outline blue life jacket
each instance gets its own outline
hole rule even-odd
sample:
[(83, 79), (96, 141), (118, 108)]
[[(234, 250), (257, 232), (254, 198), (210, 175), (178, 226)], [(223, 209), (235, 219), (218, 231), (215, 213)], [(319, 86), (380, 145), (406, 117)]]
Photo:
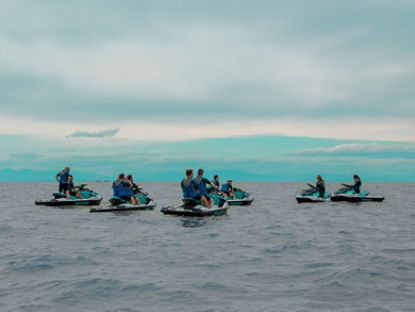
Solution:
[(198, 178), (194, 179), (195, 184), (198, 190), (200, 195), (203, 196), (204, 196), (208, 195), (206, 187), (206, 184), (210, 184), (210, 181), (208, 179), (204, 178), (201, 179), (199, 184), (197, 183), (197, 179)]
[(221, 190), (223, 192), (229, 193), (232, 188), (232, 184), (228, 182), (227, 182), (223, 184), (222, 183)]
[(198, 195), (197, 194), (194, 181), (186, 178), (181, 181), (181, 186), (183, 193), (183, 197), (186, 198), (194, 198)]
[(115, 180), (112, 185), (113, 192), (113, 196), (118, 196), (118, 188), (115, 183)]
[(68, 183), (68, 188), (69, 192), (72, 192), (74, 187), (74, 183), (73, 182), (69, 182), (71, 183)]
[(58, 173), (59, 181), (60, 184), (64, 184), (67, 183), (68, 177), (69, 177), (69, 173), (65, 170), (62, 170), (62, 171)]
[(117, 193), (119, 197), (130, 196), (132, 196), (132, 192), (129, 183), (128, 183), (125, 181), (121, 181), (117, 188)]

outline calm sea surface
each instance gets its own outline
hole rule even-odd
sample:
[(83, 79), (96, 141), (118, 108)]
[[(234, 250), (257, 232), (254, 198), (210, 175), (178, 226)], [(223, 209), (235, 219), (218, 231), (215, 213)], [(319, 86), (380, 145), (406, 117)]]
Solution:
[[(227, 216), (199, 219), (170, 217), (160, 214), (160, 208), (164, 205), (177, 203), (180, 198), (178, 183), (145, 183), (144, 187), (158, 203), (156, 210), (121, 214), (90, 214), (88, 208), (63, 209), (33, 205), (33, 200), (48, 197), (58, 187), (53, 183), (0, 183), (0, 311), (257, 311), (415, 311), (415, 184), (366, 184), (365, 188), (373, 193), (386, 195), (383, 203), (346, 203), (296, 204), (295, 195), (304, 185), (296, 183), (256, 183), (239, 185), (253, 194), (255, 200), (252, 206), (230, 208)], [(90, 188), (102, 194), (105, 201), (111, 196), (111, 183), (89, 183)], [(329, 184), (329, 190), (334, 191), (339, 184)]]

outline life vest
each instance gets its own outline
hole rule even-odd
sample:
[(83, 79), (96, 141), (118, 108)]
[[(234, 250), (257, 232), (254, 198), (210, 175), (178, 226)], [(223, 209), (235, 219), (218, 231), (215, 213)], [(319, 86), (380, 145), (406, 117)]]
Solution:
[(206, 196), (207, 194), (206, 183), (210, 183), (207, 179), (197, 176), (194, 180), (194, 182), (198, 190), (200, 195), (202, 196)]
[(71, 192), (72, 192), (74, 187), (74, 183), (73, 182), (69, 182), (71, 183), (68, 183), (68, 191)]
[(222, 184), (221, 189), (222, 192), (226, 192), (227, 193), (232, 189), (232, 185), (231, 184), (227, 182), (227, 183)]
[(197, 194), (195, 187), (195, 184), (193, 180), (186, 178), (184, 179), (183, 179), (181, 183), (181, 187), (183, 192), (183, 197), (186, 198), (194, 198), (198, 195)]
[(59, 174), (58, 172), (59, 179), (59, 183), (62, 184), (66, 184), (69, 176), (69, 174), (66, 170), (62, 170)]
[(118, 197), (131, 196), (132, 196), (132, 192), (130, 187), (128, 183), (124, 181), (121, 181), (117, 187), (116, 185)]
[(113, 192), (113, 196), (118, 196), (118, 188), (116, 184), (116, 181), (114, 181), (112, 185)]

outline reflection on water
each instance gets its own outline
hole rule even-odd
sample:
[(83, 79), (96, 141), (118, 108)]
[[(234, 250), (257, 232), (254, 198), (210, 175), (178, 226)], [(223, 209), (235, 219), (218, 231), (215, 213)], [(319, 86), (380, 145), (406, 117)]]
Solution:
[(186, 228), (192, 228), (201, 227), (206, 224), (208, 218), (213, 218), (211, 217), (200, 218), (190, 217), (182, 217), (180, 221), (181, 221), (181, 225)]

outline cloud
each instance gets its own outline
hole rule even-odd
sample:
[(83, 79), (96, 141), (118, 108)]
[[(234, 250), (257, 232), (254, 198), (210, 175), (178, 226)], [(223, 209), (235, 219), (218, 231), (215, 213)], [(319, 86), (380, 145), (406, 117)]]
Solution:
[(344, 156), (376, 158), (400, 158), (415, 159), (415, 144), (411, 143), (401, 144), (397, 143), (395, 144), (369, 143), (367, 144), (357, 143), (351, 144), (343, 144), (332, 147), (321, 147), (305, 149), (287, 154), (290, 156), (315, 157), (339, 157)]
[(121, 128), (113, 128), (115, 129), (111, 129), (94, 132), (82, 131), (76, 131), (66, 137), (78, 138), (80, 137), (99, 138), (108, 137), (112, 137), (118, 133), (120, 129)]

